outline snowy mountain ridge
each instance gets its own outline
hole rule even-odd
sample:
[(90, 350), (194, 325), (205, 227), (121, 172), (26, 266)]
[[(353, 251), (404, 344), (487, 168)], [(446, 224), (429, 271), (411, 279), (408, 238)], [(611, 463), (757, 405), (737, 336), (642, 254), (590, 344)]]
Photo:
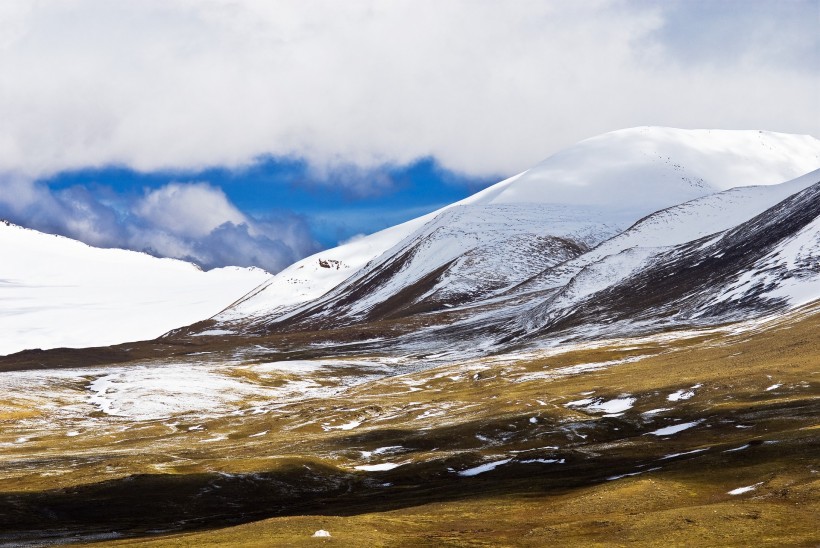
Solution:
[[(664, 128), (633, 128), (593, 137), (556, 154), (535, 167), (437, 211), (299, 261), (273, 277), (260, 270), (231, 268), (202, 272), (192, 264), (132, 252), (92, 248), (71, 240), (0, 225), (0, 250), (7, 259), (0, 267), (0, 296), (6, 302), (0, 321), (4, 334), (0, 354), (31, 348), (98, 346), (152, 338), (211, 317), (208, 327), (179, 332), (199, 335), (256, 334), (269, 331), (330, 328), (452, 311), (463, 315), (445, 320), (455, 326), (481, 325), (495, 330), (538, 331), (599, 295), (653, 270), (662, 261), (692, 253), (691, 242), (733, 229), (816, 182), (820, 159), (820, 141), (812, 137), (753, 131), (683, 130)], [(777, 268), (812, 262), (813, 246), (787, 247), (766, 260)], [(801, 292), (811, 295), (814, 279), (810, 272), (801, 277)], [(773, 288), (788, 278), (780, 275)]]
[[(610, 223), (594, 220), (600, 212), (598, 208), (542, 204), (461, 204), (448, 209), (387, 251), (321, 298), (282, 316), (278, 321), (287, 321), (316, 309), (315, 317), (332, 317), (336, 323), (344, 316), (348, 322), (419, 311), (431, 297), (435, 296), (433, 307), (458, 304), (466, 300), (475, 300), (491, 291), (517, 284), (539, 271), (547, 264), (562, 262), (621, 231), (623, 227)], [(431, 278), (431, 273), (437, 273), (435, 280)]]
[[(574, 274), (564, 283), (552, 279), (559, 291), (524, 315), (520, 323), (525, 331), (542, 330), (578, 316), (572, 323), (578, 326), (599, 323), (653, 318), (656, 325), (705, 321), (708, 317), (713, 322), (746, 319), (759, 311), (795, 307), (820, 298), (820, 169), (777, 187), (752, 187), (731, 190), (657, 213), (575, 261)], [(697, 223), (699, 228), (688, 232), (681, 230), (680, 221), (688, 216), (687, 227)], [(641, 242), (666, 245), (625, 247), (623, 243)], [(721, 215), (703, 215), (704, 211), (720, 211)], [(790, 195), (779, 201), (783, 194), (792, 191)]]
[[(612, 132), (585, 140), (551, 157), (535, 167), (437, 211), (337, 248), (328, 250), (298, 262), (273, 278), (264, 288), (214, 318), (220, 322), (246, 322), (266, 323), (288, 320), (325, 304), (329, 308), (320, 315), (339, 315), (339, 310), (330, 311), (332, 298), (345, 300), (343, 292), (355, 293), (354, 284), (374, 279), (391, 264), (403, 275), (389, 284), (353, 305), (353, 297), (347, 298), (348, 318), (366, 317), (365, 311), (388, 299), (388, 294), (399, 295), (437, 269), (447, 269), (436, 274), (444, 278), (421, 292), (441, 296), (458, 293), (459, 279), (491, 275), (500, 268), (520, 273), (488, 286), (495, 290), (524, 282), (538, 270), (525, 254), (499, 250), (501, 240), (487, 224), (485, 212), (495, 209), (509, 239), (562, 237), (560, 211), (575, 211), (576, 221), (598, 225), (601, 238), (571, 240), (571, 244), (586, 248), (618, 233), (650, 213), (737, 186), (778, 184), (820, 167), (820, 141), (812, 137), (753, 131), (693, 130), (642, 127)], [(504, 257), (475, 274), (463, 273), (467, 255)], [(668, 245), (669, 237), (686, 240), (687, 231), (669, 231), (656, 246)], [(460, 229), (447, 238), (443, 236), (450, 219), (460, 218)], [(732, 219), (722, 216), (717, 205), (713, 217), (732, 227)], [(336, 260), (342, 267), (334, 269), (321, 268), (321, 261)], [(603, 249), (581, 260), (594, 261), (610, 252)], [(570, 268), (560, 277), (562, 284), (578, 271)], [(469, 215), (475, 216), (476, 230), (469, 229)], [(786, 196), (790, 187), (775, 191), (778, 196)], [(638, 245), (625, 240), (613, 245)], [(425, 300), (419, 295), (413, 295), (414, 301)], [(540, 270), (553, 265), (544, 262)], [(452, 261), (461, 263), (446, 267)]]
[(739, 187), (699, 198), (658, 211), (641, 219), (628, 229), (592, 249), (586, 253), (553, 269), (548, 269), (524, 283), (520, 289), (541, 290), (554, 287), (562, 287), (584, 268), (632, 249), (631, 256), (637, 261), (636, 250), (641, 249), (647, 257), (671, 246), (679, 245), (730, 229), (754, 217), (792, 195), (814, 184), (820, 177), (820, 170), (816, 170), (795, 179), (776, 185)]

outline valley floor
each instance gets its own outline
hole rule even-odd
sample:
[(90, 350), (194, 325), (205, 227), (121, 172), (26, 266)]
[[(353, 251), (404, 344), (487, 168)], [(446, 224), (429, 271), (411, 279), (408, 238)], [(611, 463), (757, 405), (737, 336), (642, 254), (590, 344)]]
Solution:
[[(820, 307), (816, 305), (777, 319), (722, 327), (441, 362), (416, 357), (366, 353), (316, 359), (270, 361), (262, 340), (239, 351), (214, 348), (161, 361), (151, 358), (104, 367), (11, 371), (0, 374), (0, 545), (96, 544), (131, 546), (297, 546), (329, 543), (341, 546), (612, 546), (632, 544), (666, 546), (814, 546), (820, 542)], [(330, 538), (311, 537), (320, 528), (330, 532)]]

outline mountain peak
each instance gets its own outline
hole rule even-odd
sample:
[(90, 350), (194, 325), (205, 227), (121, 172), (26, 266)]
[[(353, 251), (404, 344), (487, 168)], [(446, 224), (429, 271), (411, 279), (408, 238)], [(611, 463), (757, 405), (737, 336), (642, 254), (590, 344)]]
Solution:
[(797, 177), (820, 167), (820, 140), (813, 137), (752, 130), (695, 130), (658, 127), (635, 127), (607, 133), (584, 140), (553, 155), (521, 174), (487, 190), (477, 201), (488, 203), (530, 203), (534, 201), (560, 204), (601, 206), (642, 215), (715, 192), (738, 186), (776, 184)]

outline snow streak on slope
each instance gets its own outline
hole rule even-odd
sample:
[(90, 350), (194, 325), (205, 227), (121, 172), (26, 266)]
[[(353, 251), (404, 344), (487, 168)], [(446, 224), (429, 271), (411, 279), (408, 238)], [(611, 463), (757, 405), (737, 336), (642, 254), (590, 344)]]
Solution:
[(657, 210), (735, 186), (776, 184), (820, 167), (820, 141), (812, 137), (755, 131), (685, 130), (666, 128), (642, 127), (612, 132), (586, 140), (549, 158), (534, 168), (492, 186), (466, 199), (427, 215), (300, 261), (279, 274), (263, 289), (219, 316), (216, 320), (274, 319), (327, 293), (367, 264), (392, 248), (449, 208), (466, 205), (557, 204), (598, 207), (596, 222), (624, 227)]
[(409, 310), (418, 311), (477, 299), (497, 290), (519, 283), (548, 265), (562, 262), (578, 254), (588, 247), (620, 231), (624, 227), (595, 220), (606, 216), (598, 208), (529, 204), (463, 204), (449, 209), (400, 242), (335, 289), (308, 307), (283, 316), (283, 320), (333, 318), (334, 323), (394, 316)]
[(192, 323), (215, 314), (271, 276), (263, 270), (231, 267), (203, 272), (193, 264), (171, 259), (160, 259), (141, 253), (116, 249), (100, 249), (63, 237), (50, 235), (0, 222), (0, 355), (35, 348), (100, 346), (158, 337), (171, 329)]
[[(591, 271), (581, 275), (589, 279), (597, 278), (601, 284), (602, 277), (608, 276), (609, 284), (623, 278), (639, 266), (643, 260), (662, 251), (671, 246), (679, 245), (727, 230), (751, 219), (785, 199), (820, 180), (820, 170), (816, 170), (793, 180), (776, 185), (735, 188), (703, 197), (659, 211), (642, 219), (624, 232), (602, 243), (588, 252), (555, 268), (548, 269), (524, 283), (517, 289), (521, 292), (563, 287), (584, 269)], [(589, 286), (584, 295), (602, 289)], [(626, 264), (630, 257), (634, 262)]]
[[(743, 300), (750, 297), (759, 299), (763, 298), (785, 300), (789, 307), (796, 307), (820, 298), (820, 211), (815, 211), (814, 219), (792, 236), (786, 238), (775, 246), (765, 255), (756, 261), (753, 267), (743, 272), (720, 293), (713, 299), (712, 304)], [(820, 196), (820, 186), (816, 185), (815, 194)], [(815, 200), (814, 207), (820, 206), (820, 200)]]
[[(732, 321), (797, 306), (820, 298), (820, 171), (809, 175), (816, 183), (754, 216), (748, 215), (767, 200), (750, 200), (732, 203), (751, 218), (724, 232), (682, 244), (658, 248), (635, 248), (612, 255), (586, 266), (556, 295), (523, 316), (522, 325), (528, 330), (582, 329), (617, 322), (647, 323), (655, 326)], [(626, 253), (635, 253), (643, 257), (624, 268), (606, 271), (604, 267)], [(727, 218), (735, 218), (740, 214), (727, 208)], [(805, 186), (805, 177), (797, 185), (790, 183), (785, 187)], [(728, 193), (714, 196), (718, 202)], [(696, 224), (700, 218), (693, 216), (691, 222)], [(649, 222), (656, 232), (659, 225)], [(657, 214), (662, 220), (665, 211)]]

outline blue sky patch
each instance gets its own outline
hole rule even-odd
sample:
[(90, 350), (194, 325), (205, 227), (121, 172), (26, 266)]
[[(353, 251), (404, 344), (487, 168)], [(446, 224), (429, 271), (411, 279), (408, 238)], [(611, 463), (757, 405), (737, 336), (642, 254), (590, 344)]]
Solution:
[(371, 233), (416, 217), (463, 198), (502, 179), (502, 175), (482, 178), (466, 176), (444, 169), (432, 158), (425, 158), (404, 166), (386, 166), (365, 170), (331, 170), (318, 176), (304, 161), (290, 159), (266, 158), (239, 169), (213, 168), (196, 171), (167, 171), (141, 172), (121, 167), (108, 167), (64, 172), (39, 181), (54, 191), (78, 187), (86, 188), (98, 200), (127, 215), (128, 206), (147, 192), (172, 183), (207, 183), (222, 190), (230, 201), (243, 213), (258, 220), (274, 219), (283, 215), (297, 215), (305, 219), (313, 236), (321, 247), (331, 247), (356, 235)]

